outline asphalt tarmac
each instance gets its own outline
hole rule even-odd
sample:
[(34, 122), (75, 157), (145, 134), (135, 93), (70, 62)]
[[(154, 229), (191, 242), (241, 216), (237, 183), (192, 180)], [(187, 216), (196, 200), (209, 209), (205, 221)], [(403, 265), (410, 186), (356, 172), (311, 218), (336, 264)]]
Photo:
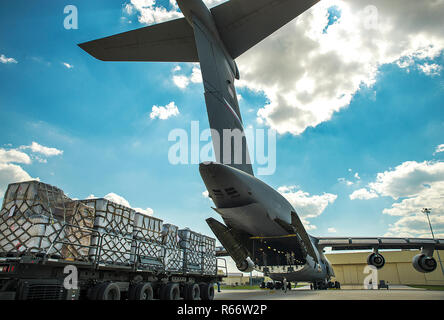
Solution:
[(378, 290), (350, 289), (345, 288), (338, 290), (318, 290), (314, 291), (309, 289), (309, 287), (304, 287), (285, 292), (281, 290), (258, 289), (256, 290), (223, 290), (221, 293), (215, 292), (215, 300), (444, 300), (444, 291), (433, 291), (429, 290), (412, 288), (405, 286), (398, 286), (388, 290), (384, 289)]

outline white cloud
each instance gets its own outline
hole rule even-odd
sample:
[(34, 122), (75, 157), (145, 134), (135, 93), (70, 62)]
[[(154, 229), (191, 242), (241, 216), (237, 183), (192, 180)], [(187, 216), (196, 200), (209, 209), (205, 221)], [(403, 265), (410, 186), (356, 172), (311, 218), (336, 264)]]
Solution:
[(177, 106), (176, 106), (175, 102), (170, 102), (168, 105), (164, 106), (158, 106), (154, 105), (152, 108), (152, 111), (149, 118), (154, 119), (158, 118), (162, 120), (165, 120), (171, 117), (179, 115), (179, 111)]
[(129, 203), (126, 199), (121, 196), (114, 193), (110, 193), (106, 195), (105, 194), (104, 198), (115, 203), (131, 208), (130, 204)]
[(376, 198), (378, 197), (378, 194), (372, 190), (369, 190), (365, 188), (361, 188), (353, 192), (349, 197), (352, 200), (358, 199), (362, 200), (366, 200)]
[(328, 227), (328, 232), (331, 233), (336, 233), (337, 231), (335, 228), (331, 227), (329, 229)]
[(418, 66), (421, 71), (425, 74), (429, 76), (435, 76), (439, 75), (442, 69), (442, 67), (441, 66), (437, 64), (432, 64), (426, 63)]
[(33, 143), (29, 146), (22, 146), (18, 149), (24, 150), (29, 149), (33, 152), (35, 153), (39, 153), (45, 156), (49, 157), (62, 155), (64, 151), (54, 148), (48, 147), (41, 145), (36, 142), (31, 142)]
[[(123, 6), (123, 13), (130, 16), (137, 13), (138, 15), (138, 21), (143, 24), (149, 24), (159, 23), (170, 20), (178, 18), (183, 17), (182, 13), (179, 10), (176, 0), (170, 0), (169, 3), (170, 7), (169, 9), (161, 5), (160, 1), (152, 0), (132, 0)], [(228, 0), (204, 0), (204, 2), (208, 7), (212, 7), (217, 5)]]
[(437, 146), (435, 150), (434, 155), (437, 153), (439, 153), (444, 152), (444, 144), (441, 144)]
[(385, 208), (382, 213), (392, 216), (401, 217), (395, 223), (390, 225), (386, 236), (411, 236), (430, 237), (430, 233), (425, 216), (421, 211), (423, 207), (432, 208), (431, 220), (437, 234), (444, 234), (444, 162), (437, 162), (427, 161), (421, 162), (407, 161), (391, 169), (377, 174), (375, 181), (368, 184), (367, 188), (360, 189), (350, 195), (350, 199), (368, 199), (375, 198), (379, 196), (386, 196), (396, 200), (389, 208)]
[(354, 175), (354, 177), (358, 180), (360, 180), (361, 179), (357, 171)]
[(9, 58), (2, 54), (1, 56), (0, 54), (0, 63), (6, 64), (10, 64), (12, 63), (16, 64), (19, 62), (13, 58)]
[(369, 187), (383, 196), (389, 196), (396, 200), (401, 197), (407, 197), (414, 196), (425, 190), (429, 190), (432, 183), (444, 180), (444, 162), (433, 162), (425, 161), (420, 163), (413, 161), (407, 161), (396, 167), (395, 169), (378, 174), (375, 182), (369, 184)]
[(332, 204), (337, 199), (337, 195), (326, 193), (319, 195), (311, 195), (308, 193), (301, 190), (297, 190), (297, 186), (282, 186), (277, 189), (292, 205), (301, 219), (307, 229), (308, 230), (312, 230), (317, 228), (309, 223), (308, 219), (317, 217), (321, 215), (329, 204)]
[(66, 62), (61, 63), (68, 69), (70, 69), (74, 68), (74, 66)]
[(202, 196), (205, 198), (209, 198), (209, 193), (206, 189), (206, 191), (202, 192)]
[[(375, 83), (378, 69), (381, 65), (408, 60), (412, 63), (424, 63), (437, 57), (444, 48), (444, 35), (442, 31), (442, 17), (444, 13), (443, 0), (435, 1), (419, 2), (415, 0), (393, 0), (388, 2), (383, 0), (324, 0), (245, 54), (238, 59), (242, 80), (238, 84), (259, 92), (263, 92), (269, 102), (258, 111), (258, 121), (266, 124), (282, 133), (301, 134), (307, 127), (314, 127), (323, 122), (330, 120), (333, 114), (348, 106), (354, 94), (363, 86), (371, 86)], [(336, 4), (341, 10), (341, 18), (324, 32), (325, 28), (328, 23), (328, 8)]]
[[(403, 217), (389, 227), (389, 229), (385, 236), (390, 237), (415, 237), (430, 238), (432, 237), (427, 218), (424, 214), (416, 213), (418, 214)], [(435, 236), (435, 237), (440, 238), (444, 238), (444, 215), (441, 213), (437, 215), (435, 211), (430, 217), (431, 222)]]
[(25, 153), (16, 149), (6, 150), (0, 147), (0, 200), (6, 191), (7, 187), (10, 183), (20, 182), (32, 180), (40, 180), (37, 178), (32, 178), (22, 167), (16, 164), (31, 164), (32, 162), (31, 158)]
[(350, 186), (354, 184), (353, 182), (348, 180), (343, 177), (339, 178), (338, 177), (338, 182), (346, 184), (348, 186)]
[(181, 89), (186, 89), (190, 82), (190, 79), (187, 77), (183, 75), (174, 75), (173, 77), (173, 81), (175, 85)]
[(415, 194), (403, 199), (399, 202), (393, 203), (391, 208), (387, 208), (383, 210), (383, 213), (394, 216), (406, 216), (419, 214), (423, 207), (432, 208), (433, 215), (439, 215), (444, 217), (444, 208), (442, 205), (444, 202), (444, 176), (442, 176), (440, 181), (430, 183), (430, 186), (426, 189), (420, 190)]
[(7, 163), (0, 163), (0, 197), (1, 199), (6, 191), (7, 187), (10, 183), (21, 182), (25, 181), (34, 180), (23, 168), (18, 165)]
[(131, 15), (137, 12), (138, 16), (138, 21), (143, 24), (147, 24), (149, 25), (166, 21), (178, 18), (184, 16), (178, 11), (175, 5), (172, 10), (168, 10), (166, 7), (156, 6), (156, 0), (132, 0), (124, 6), (124, 14)]
[[(33, 153), (38, 153), (49, 157), (63, 154), (63, 151), (53, 148), (49, 148), (41, 145), (36, 142), (32, 142), (31, 146), (22, 146), (18, 148), (4, 149), (0, 147), (0, 198), (2, 198), (8, 184), (18, 182), (33, 180), (39, 180), (39, 178), (32, 178), (22, 167), (16, 164), (22, 164), (29, 165), (35, 160), (40, 163), (47, 163), (47, 160), (33, 154), (29, 155), (23, 151), (25, 150), (29, 150)], [(12, 145), (8, 143), (7, 147), (12, 147)]]
[[(150, 208), (143, 209), (141, 208), (135, 208), (131, 207), (130, 203), (123, 197), (114, 193), (108, 193), (104, 198), (108, 200), (127, 207), (129, 208), (133, 208), (136, 212), (150, 216), (154, 215), (154, 210)], [(87, 199), (95, 198), (94, 195), (90, 195)]]
[(3, 163), (3, 164), (8, 163), (15, 163), (30, 164), (31, 162), (31, 158), (25, 153), (15, 149), (7, 150), (0, 148), (0, 164)]
[[(202, 83), (202, 76), (201, 71), (199, 67), (193, 67), (191, 73), (191, 75), (187, 76), (183, 74), (181, 75), (173, 75), (173, 81), (175, 85), (181, 89), (183, 89), (187, 88), (190, 83), (194, 83), (194, 84), (198, 83)], [(173, 69), (173, 73), (180, 71), (182, 69), (178, 66)]]
[(202, 83), (202, 76), (200, 68), (196, 67), (193, 67), (191, 76), (190, 77), (190, 81), (193, 83)]
[(368, 184), (367, 188), (358, 189), (350, 195), (350, 199), (371, 199), (380, 196), (387, 196), (396, 200), (407, 197), (415, 197), (424, 191), (431, 192), (433, 186), (440, 182), (444, 181), (444, 162), (436, 162), (426, 161), (419, 163), (415, 161), (407, 161), (393, 169), (377, 174), (376, 181)]
[(133, 208), (136, 212), (149, 216), (153, 216), (154, 214), (154, 210), (150, 208), (143, 209), (141, 208)]

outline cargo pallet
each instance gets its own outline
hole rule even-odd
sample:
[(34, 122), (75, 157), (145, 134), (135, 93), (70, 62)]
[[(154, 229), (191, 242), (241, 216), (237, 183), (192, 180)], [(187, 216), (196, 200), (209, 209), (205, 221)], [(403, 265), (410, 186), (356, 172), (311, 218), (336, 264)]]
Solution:
[[(24, 254), (0, 253), (0, 300), (151, 300), (155, 299), (166, 300), (212, 300), (214, 296), (214, 283), (221, 282), (227, 273), (225, 260), (218, 257), (218, 262), (223, 261), (224, 274), (209, 274), (202, 271), (188, 270), (166, 271), (164, 266), (156, 264), (140, 267), (138, 263), (124, 265), (101, 263), (103, 250), (101, 245), (103, 238), (111, 236), (106, 233), (101, 233), (99, 245), (81, 245), (90, 249), (97, 249), (97, 255), (89, 261), (74, 261), (63, 259), (55, 254), (46, 254), (42, 253)], [(75, 269), (77, 282), (72, 281)], [(137, 251), (135, 261), (141, 261)], [(88, 229), (92, 233), (98, 233), (98, 230)], [(57, 238), (48, 251), (57, 243)], [(120, 254), (117, 249), (114, 254)], [(75, 226), (64, 225), (68, 227), (77, 227)]]
[[(161, 219), (141, 214), (132, 209), (104, 199), (73, 200), (66, 196), (61, 189), (36, 181), (9, 184), (0, 213), (0, 300), (180, 300), (212, 300), (214, 296), (214, 282), (220, 282), (227, 273), (226, 262), (219, 269), (215, 251), (215, 239), (193, 232), (189, 229), (179, 230), (177, 226), (163, 223)], [(226, 270), (224, 274), (217, 273), (221, 268)]]

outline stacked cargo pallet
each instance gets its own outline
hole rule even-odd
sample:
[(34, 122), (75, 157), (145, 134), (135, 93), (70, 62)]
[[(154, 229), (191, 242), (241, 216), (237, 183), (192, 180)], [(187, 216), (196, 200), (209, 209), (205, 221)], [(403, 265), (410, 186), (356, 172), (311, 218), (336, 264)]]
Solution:
[(92, 227), (94, 219), (94, 210), (70, 199), (58, 188), (36, 181), (28, 182), (9, 184), (0, 213), (0, 252), (7, 253), (11, 255), (19, 255), (28, 253), (37, 254), (45, 254), (63, 257), (68, 259), (83, 260), (87, 259), (83, 245), (91, 242), (88, 234), (71, 227), (66, 227), (66, 224), (75, 224), (87, 227)]
[(187, 229), (179, 230), (177, 226), (170, 224), (163, 224), (163, 220), (136, 212), (134, 209), (123, 206), (106, 199), (71, 200), (58, 188), (37, 181), (9, 184), (0, 213), (0, 252), (12, 255), (36, 254), (49, 256), (67, 260), (109, 265), (130, 266), (136, 269), (174, 273), (207, 274), (215, 274), (216, 267), (215, 248), (215, 240)]
[(203, 235), (202, 236), (202, 240), (201, 244), (202, 250), (202, 270), (204, 274), (215, 274), (217, 271), (217, 260), (215, 259), (216, 255), (216, 240), (213, 238)]
[(178, 227), (174, 225), (170, 224), (164, 224), (162, 232), (162, 243), (165, 249), (164, 264), (166, 271), (171, 272), (178, 271), (182, 271), (183, 267), (183, 250), (179, 248), (178, 233)]
[(163, 265), (164, 249), (162, 245), (162, 227), (163, 221), (159, 219), (140, 213), (136, 213), (134, 222), (132, 246), (131, 247), (131, 263), (136, 264), (138, 268), (148, 269), (154, 269), (158, 270), (163, 269)]
[(115, 203), (106, 199), (95, 199), (81, 200), (84, 204), (95, 209), (95, 217), (94, 228), (98, 233), (93, 236), (91, 240), (90, 257), (100, 263), (120, 265), (130, 265), (131, 250), (134, 227), (135, 210)]
[(191, 273), (202, 273), (202, 235), (196, 232), (192, 231), (188, 228), (179, 230), (179, 245), (184, 251), (184, 271)]

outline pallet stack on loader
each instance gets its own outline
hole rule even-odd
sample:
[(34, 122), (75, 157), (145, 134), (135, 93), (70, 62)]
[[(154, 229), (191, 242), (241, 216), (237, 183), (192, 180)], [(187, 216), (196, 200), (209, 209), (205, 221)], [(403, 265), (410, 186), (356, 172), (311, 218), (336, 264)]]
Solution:
[(139, 213), (132, 209), (102, 198), (98, 199), (73, 200), (66, 196), (61, 189), (37, 181), (12, 184), (8, 187), (0, 214), (0, 254), (11, 256), (19, 256), (27, 254), (42, 255), (65, 260), (86, 262), (106, 265), (131, 266), (139, 270), (155, 270), (159, 272), (181, 272), (201, 274), (216, 274), (215, 239), (204, 236), (189, 229), (179, 230), (177, 226), (163, 223), (161, 219)]

